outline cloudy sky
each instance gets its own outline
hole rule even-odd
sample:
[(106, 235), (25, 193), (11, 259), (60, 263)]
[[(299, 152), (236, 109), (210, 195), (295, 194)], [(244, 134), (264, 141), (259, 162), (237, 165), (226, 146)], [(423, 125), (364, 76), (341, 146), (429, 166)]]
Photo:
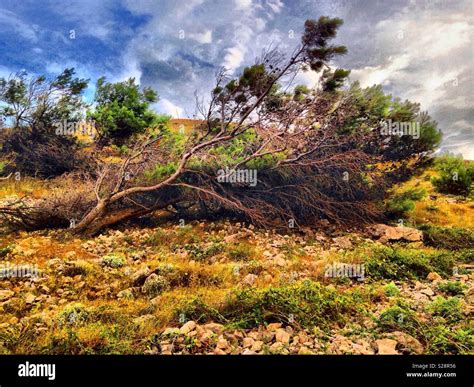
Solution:
[[(236, 74), (245, 65), (252, 64), (265, 47), (272, 46), (288, 52), (298, 44), (304, 21), (324, 15), (341, 17), (345, 22), (339, 33), (337, 42), (348, 47), (349, 53), (335, 64), (352, 70), (351, 79), (360, 81), (363, 87), (381, 83), (388, 93), (416, 101), (436, 119), (444, 133), (442, 149), (463, 154), (465, 158), (474, 159), (474, 55), (473, 26), (474, 0), (182, 0), (77, 0), (0, 0), (0, 77), (21, 70), (36, 74), (55, 75), (66, 67), (75, 67), (78, 74), (92, 81), (85, 97), (92, 98), (96, 79), (103, 74), (112, 82), (133, 76), (143, 85), (155, 87), (161, 99), (154, 108), (158, 111), (182, 117), (192, 117), (194, 113), (194, 92), (205, 97), (211, 88), (216, 71), (223, 65)], [(298, 83), (315, 84), (315, 74), (307, 73), (298, 79)]]

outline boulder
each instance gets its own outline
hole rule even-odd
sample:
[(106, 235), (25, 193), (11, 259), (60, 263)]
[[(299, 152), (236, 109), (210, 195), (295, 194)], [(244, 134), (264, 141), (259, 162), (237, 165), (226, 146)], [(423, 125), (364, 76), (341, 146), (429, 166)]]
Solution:
[(383, 224), (376, 224), (368, 227), (367, 229), (372, 237), (382, 243), (401, 241), (410, 242), (418, 242), (422, 241), (423, 237), (422, 232), (414, 228), (398, 226), (396, 227)]
[(379, 354), (385, 355), (384, 354), (390, 355), (399, 354), (396, 349), (397, 344), (397, 340), (389, 339), (385, 338), (387, 339), (380, 339), (376, 340), (377, 347), (378, 351), (378, 355)]
[(14, 295), (14, 292), (10, 290), (0, 290), (0, 301), (4, 301), (10, 298)]

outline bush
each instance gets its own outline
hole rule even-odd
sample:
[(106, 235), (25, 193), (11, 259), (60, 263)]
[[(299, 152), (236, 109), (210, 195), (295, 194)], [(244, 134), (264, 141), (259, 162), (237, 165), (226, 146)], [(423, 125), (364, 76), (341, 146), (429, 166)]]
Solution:
[(202, 246), (199, 244), (188, 244), (183, 247), (191, 255), (193, 259), (200, 260), (204, 260), (212, 257), (218, 254), (223, 251), (224, 247), (223, 243), (217, 243), (213, 242), (208, 246)]
[(336, 323), (345, 323), (350, 316), (358, 313), (364, 302), (368, 300), (368, 296), (355, 291), (351, 293), (340, 293), (332, 286), (324, 286), (319, 283), (308, 280), (291, 285), (277, 288), (235, 290), (229, 294), (224, 304), (217, 309), (211, 307), (198, 298), (181, 306), (176, 313), (178, 317), (182, 312), (187, 318), (199, 321), (216, 321), (240, 328), (253, 328), (263, 324), (272, 322), (293, 323), (306, 328), (317, 326), (328, 329)]
[(382, 312), (378, 319), (378, 324), (382, 330), (386, 331), (401, 330), (413, 335), (416, 335), (420, 327), (420, 324), (416, 316), (415, 312), (409, 309), (408, 306), (403, 303), (398, 303), (397, 305), (389, 307)]
[(452, 227), (454, 228), (426, 225), (424, 225), (419, 227), (423, 232), (424, 244), (438, 248), (443, 248), (449, 250), (454, 250), (474, 248), (474, 231), (467, 229)]
[(94, 269), (92, 264), (86, 261), (82, 260), (78, 260), (78, 261), (71, 262), (67, 264), (66, 268), (63, 271), (63, 275), (73, 277), (77, 275), (85, 275), (83, 276), (90, 274)]
[(13, 249), (13, 247), (9, 245), (8, 246), (0, 248), (0, 258), (2, 258), (8, 255)]
[(466, 164), (461, 156), (457, 157), (452, 155), (446, 155), (436, 159), (435, 168), (440, 172), (440, 176), (432, 179), (432, 183), (438, 192), (442, 193), (458, 195), (468, 196), (472, 188), (472, 184), (474, 180), (474, 164), (472, 163)]
[(247, 243), (239, 242), (229, 248), (229, 256), (232, 260), (239, 261), (247, 261), (255, 254), (255, 250), (252, 246)]
[(449, 281), (445, 283), (440, 283), (438, 286), (438, 290), (448, 295), (453, 296), (462, 295), (464, 292), (465, 287), (466, 289), (466, 285), (465, 285), (459, 281)]
[(431, 272), (436, 272), (442, 275), (449, 276), (452, 274), (452, 270), (454, 266), (454, 257), (448, 253), (439, 252), (427, 253), (421, 250), (415, 250), (403, 248), (391, 247), (382, 247), (374, 250), (373, 255), (365, 262), (366, 266), (366, 276), (375, 279), (424, 279)]
[(170, 285), (168, 279), (162, 275), (158, 275), (153, 273), (146, 279), (142, 287), (142, 293), (152, 297), (156, 296), (160, 294), (168, 289)]
[(141, 92), (133, 77), (123, 82), (111, 83), (106, 82), (105, 77), (100, 77), (97, 82), (95, 99), (96, 105), (94, 111), (88, 113), (89, 118), (94, 121), (102, 141), (106, 142), (110, 140), (115, 144), (122, 145), (130, 137), (135, 134), (144, 132), (146, 128), (153, 126), (156, 122), (156, 116), (149, 108), (150, 104), (157, 101), (157, 94), (152, 89), (146, 88)]
[(456, 322), (462, 319), (463, 315), (461, 305), (460, 298), (456, 297), (451, 297), (447, 299), (443, 297), (437, 296), (434, 301), (427, 306), (427, 311), (435, 316), (439, 316), (443, 318), (448, 322)]
[(105, 266), (115, 268), (119, 268), (123, 266), (126, 262), (126, 258), (122, 255), (116, 254), (108, 254), (102, 258), (102, 264)]
[(66, 306), (60, 314), (58, 318), (59, 325), (62, 326), (80, 325), (88, 321), (89, 317), (89, 313), (83, 304), (79, 303), (74, 303)]
[(425, 197), (427, 193), (424, 189), (418, 189), (414, 188), (401, 193), (395, 194), (391, 197), (387, 203), (387, 210), (390, 216), (397, 217), (401, 216), (405, 216), (409, 211), (413, 210), (415, 206), (414, 202), (420, 200)]
[(386, 296), (390, 297), (397, 296), (400, 292), (400, 291), (396, 285), (392, 282), (384, 286), (384, 292)]

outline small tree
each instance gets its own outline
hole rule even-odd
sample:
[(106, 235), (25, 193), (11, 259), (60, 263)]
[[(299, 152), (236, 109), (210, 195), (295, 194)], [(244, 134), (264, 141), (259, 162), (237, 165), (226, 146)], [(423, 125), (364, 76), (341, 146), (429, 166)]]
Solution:
[(150, 88), (146, 88), (140, 91), (139, 86), (135, 83), (135, 79), (131, 78), (123, 82), (111, 83), (106, 82), (105, 77), (101, 77), (97, 82), (97, 87), (95, 97), (96, 109), (88, 113), (89, 118), (93, 120), (100, 137), (99, 142), (103, 144), (110, 141), (117, 145), (121, 145), (133, 135), (144, 132), (145, 129), (154, 123), (156, 116), (149, 108), (151, 103), (158, 101), (157, 93)]
[(84, 106), (82, 98), (82, 93), (87, 86), (87, 80), (74, 77), (74, 69), (70, 68), (65, 70), (58, 76), (49, 80), (45, 76), (33, 77), (24, 72), (13, 75), (8, 79), (0, 78), (0, 115), (8, 128), (2, 148), (2, 153), (7, 154), (12, 160), (11, 167), (26, 174), (47, 177), (59, 175), (72, 170), (82, 163), (76, 152), (77, 144), (74, 137), (70, 136), (56, 135), (56, 124), (65, 121), (73, 122), (81, 119)]
[(432, 183), (439, 192), (443, 193), (468, 196), (472, 188), (472, 185), (474, 181), (474, 163), (467, 164), (463, 159), (462, 156), (456, 156), (447, 154), (435, 159), (435, 167), (440, 174), (440, 176), (432, 179)]

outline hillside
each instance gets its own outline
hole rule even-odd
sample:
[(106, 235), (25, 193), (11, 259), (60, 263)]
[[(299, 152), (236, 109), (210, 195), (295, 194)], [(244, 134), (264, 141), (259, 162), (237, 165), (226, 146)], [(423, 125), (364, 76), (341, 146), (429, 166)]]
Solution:
[[(0, 352), (7, 354), (59, 353), (64, 354), (172, 354), (202, 353), (285, 354), (366, 354), (403, 353), (448, 354), (473, 352), (474, 260), (474, 202), (434, 192), (429, 178), (435, 171), (429, 170), (396, 187), (393, 195), (414, 188), (423, 188), (427, 193), (406, 216), (405, 228), (377, 225), (371, 229), (348, 232), (340, 232), (328, 222), (319, 230), (304, 229), (285, 235), (229, 220), (179, 223), (172, 218), (158, 219), (147, 225), (132, 224), (107, 231), (93, 238), (80, 239), (60, 231), (20, 232), (0, 235), (0, 261), (3, 270), (21, 267), (31, 270), (32, 278), (3, 278), (0, 289)], [(3, 200), (27, 193), (40, 197), (60, 185), (58, 181), (11, 180), (0, 182), (0, 196)]]

